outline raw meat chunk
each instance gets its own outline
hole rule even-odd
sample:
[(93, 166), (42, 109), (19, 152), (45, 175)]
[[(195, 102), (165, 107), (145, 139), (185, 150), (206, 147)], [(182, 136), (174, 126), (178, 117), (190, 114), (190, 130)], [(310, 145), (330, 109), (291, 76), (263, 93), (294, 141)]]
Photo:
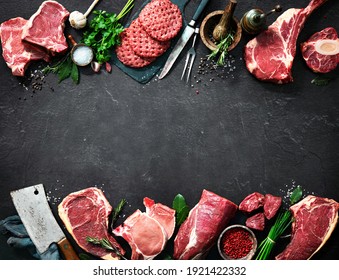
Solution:
[(309, 195), (296, 204), (290, 207), (290, 211), (292, 212), (294, 220), (292, 223), (292, 235), (291, 240), (283, 252), (276, 256), (277, 260), (287, 259), (291, 260), (294, 259), (303, 260), (310, 259), (326, 242), (332, 233), (338, 221), (338, 217), (339, 203), (332, 199), (325, 198)]
[(114, 252), (105, 249), (99, 246), (86, 241), (86, 237), (91, 237), (100, 239), (104, 238), (108, 239), (113, 246), (123, 255), (125, 252), (114, 238), (108, 232), (108, 218), (112, 210), (111, 206), (100, 189), (92, 187), (72, 193), (65, 197), (58, 207), (58, 212), (61, 219), (65, 225), (67, 230), (72, 236), (80, 247), (90, 254), (97, 256), (103, 259), (120, 259)]
[(16, 76), (24, 76), (27, 67), (31, 61), (36, 60), (45, 60), (46, 62), (50, 61), (50, 57), (44, 49), (35, 46), (29, 43), (22, 41), (21, 37), (23, 29), (27, 22), (24, 18), (17, 17), (6, 21), (1, 24), (0, 29), (0, 35), (2, 46), (3, 53), (2, 54), (7, 65), (12, 71), (12, 74)]
[(239, 210), (240, 210), (246, 213), (250, 213), (258, 209), (264, 205), (265, 197), (263, 194), (256, 192), (253, 193), (245, 197), (239, 205)]
[(336, 31), (333, 27), (328, 27), (314, 34), (305, 42), (301, 44), (301, 49), (302, 55), (308, 67), (313, 71), (317, 73), (327, 73), (335, 69), (339, 62), (339, 54), (333, 55), (327, 55), (321, 54), (317, 52), (315, 46), (318, 41), (323, 40), (338, 40), (338, 35)]
[(303, 27), (306, 20), (314, 10), (327, 1), (328, 0), (312, 0), (306, 8), (302, 9), (298, 9), (292, 8), (287, 10), (276, 19), (276, 21), (265, 30), (253, 39), (249, 41), (245, 47), (244, 56), (247, 68), (258, 80), (271, 82), (279, 84), (288, 83), (293, 81), (292, 73), (291, 73), (293, 61), (296, 53), (296, 44), (299, 34)]
[(261, 231), (263, 231), (265, 227), (265, 218), (264, 213), (260, 212), (248, 218), (247, 218), (246, 222), (246, 226), (253, 229)]
[(122, 223), (124, 224), (114, 229), (113, 233), (124, 238), (129, 244), (132, 250), (131, 260), (150, 260), (154, 258), (163, 251), (167, 242), (171, 237), (174, 231), (175, 223), (175, 210), (172, 209), (160, 203), (154, 203), (154, 201), (148, 198), (144, 198), (144, 204), (146, 208), (146, 212), (144, 213), (139, 210), (137, 210)]
[(69, 12), (59, 3), (55, 1), (44, 1), (40, 6), (37, 12), (31, 16), (23, 30), (22, 39), (26, 41), (37, 45), (46, 48), (53, 55), (57, 53), (62, 53), (67, 50), (68, 46), (64, 34), (65, 20), (69, 17)]
[(265, 217), (269, 220), (273, 218), (275, 216), (279, 209), (282, 203), (282, 198), (277, 196), (274, 196), (270, 194), (266, 194), (265, 196), (264, 205), (264, 211)]
[(188, 217), (180, 227), (174, 242), (174, 258), (186, 260), (189, 259), (202, 259), (208, 252), (215, 243), (222, 230), (224, 229), (229, 222), (234, 216), (238, 208), (236, 204), (212, 192), (205, 190), (203, 190), (200, 200), (190, 212)]

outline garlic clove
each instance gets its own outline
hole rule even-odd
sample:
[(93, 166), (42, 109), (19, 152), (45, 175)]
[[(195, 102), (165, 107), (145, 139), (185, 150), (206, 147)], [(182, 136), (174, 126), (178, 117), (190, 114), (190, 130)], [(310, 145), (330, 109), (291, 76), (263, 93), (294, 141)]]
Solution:
[(92, 61), (91, 63), (91, 67), (94, 72), (98, 73), (100, 71), (101, 65), (101, 64), (95, 61)]
[(85, 27), (87, 23), (87, 19), (86, 19), (85, 15), (78, 11), (74, 11), (70, 14), (69, 19), (69, 21), (71, 26), (76, 29), (81, 29)]
[(325, 39), (321, 40), (318, 40), (315, 44), (315, 49), (319, 54), (326, 55), (335, 55), (339, 53), (339, 39), (335, 40)]

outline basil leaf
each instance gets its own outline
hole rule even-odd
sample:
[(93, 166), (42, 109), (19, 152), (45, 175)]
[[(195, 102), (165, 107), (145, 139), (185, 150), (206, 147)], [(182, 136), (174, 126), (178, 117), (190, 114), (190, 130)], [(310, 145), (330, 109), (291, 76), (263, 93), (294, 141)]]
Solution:
[(297, 186), (292, 193), (290, 197), (290, 201), (291, 205), (295, 204), (297, 202), (301, 199), (302, 195), (302, 190), (300, 186)]
[(71, 59), (69, 56), (59, 67), (58, 71), (59, 83), (66, 79), (71, 75), (72, 63)]
[(176, 212), (176, 225), (181, 225), (186, 219), (189, 213), (189, 208), (187, 204), (186, 203), (185, 199), (181, 194), (177, 194), (174, 199), (172, 205), (173, 208)]

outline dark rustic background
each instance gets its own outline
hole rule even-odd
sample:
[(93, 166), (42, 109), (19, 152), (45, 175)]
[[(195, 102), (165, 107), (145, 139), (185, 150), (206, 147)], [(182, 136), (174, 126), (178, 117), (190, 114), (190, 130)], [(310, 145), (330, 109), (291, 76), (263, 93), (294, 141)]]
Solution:
[[(311, 72), (305, 65), (298, 47), (293, 67), (294, 83), (277, 85), (259, 82), (246, 70), (242, 56), (243, 47), (252, 36), (244, 35), (238, 47), (231, 53), (234, 59), (230, 61), (233, 72), (228, 66), (222, 79), (215, 74), (201, 75), (197, 73), (200, 59), (210, 53), (200, 39), (197, 44), (197, 57), (192, 74), (202, 81), (196, 84), (194, 77), (188, 85), (180, 80), (187, 48), (182, 53), (169, 75), (164, 80), (158, 80), (156, 76), (147, 84), (139, 84), (114, 66), (111, 74), (104, 72), (94, 74), (87, 68), (81, 70), (80, 85), (74, 85), (70, 79), (58, 84), (54, 74), (48, 76), (42, 90), (34, 93), (31, 88), (25, 89), (18, 78), (12, 76), (3, 59), (0, 59), (0, 179), (1, 201), (0, 219), (16, 213), (9, 195), (10, 190), (41, 183), (45, 186), (53, 212), (57, 216), (56, 208), (61, 199), (71, 192), (90, 186), (102, 188), (113, 206), (122, 198), (127, 198), (128, 206), (123, 210), (126, 216), (139, 208), (143, 211), (142, 199), (146, 196), (170, 206), (176, 193), (183, 194), (191, 208), (197, 203), (204, 187), (238, 203), (248, 194), (255, 191), (284, 196), (294, 185), (302, 185), (305, 194), (313, 194), (339, 200), (339, 121), (338, 68), (331, 73), (332, 80), (327, 86), (317, 86), (310, 83), (317, 75)], [(307, 40), (314, 33), (332, 25), (339, 32), (339, 2), (330, 0), (309, 17), (297, 43)], [(42, 1), (1, 0), (0, 22), (18, 16), (29, 18), (38, 8)], [(285, 10), (291, 7), (301, 8), (308, 4), (309, 0), (275, 2), (269, 1), (239, 1), (234, 14), (240, 19), (245, 12), (252, 8), (257, 7), (269, 10), (279, 3)], [(323, 249), (316, 255), (314, 259), (339, 259), (338, 227)], [(0, 259), (27, 259), (31, 257), (24, 251), (10, 248), (5, 243), (8, 236), (0, 236), (1, 247)], [(92, 0), (72, 1), (59, 0), (69, 11), (78, 10), (84, 13)], [(102, 0), (96, 8), (118, 13), (126, 1), (110, 1)], [(211, 0), (201, 19), (209, 12), (224, 9), (227, 1)], [(191, 0), (185, 8), (185, 19), (189, 21), (200, 1)], [(82, 34), (67, 27), (65, 32), (71, 32), (78, 41)], [(232, 222), (244, 223), (245, 217), (240, 214)], [(207, 258), (218, 258), (215, 247)], [(134, 12), (141, 6), (142, 1), (136, 0)], [(278, 15), (271, 15), (268, 20), (270, 24)], [(38, 64), (32, 64), (31, 70), (37, 69)]]

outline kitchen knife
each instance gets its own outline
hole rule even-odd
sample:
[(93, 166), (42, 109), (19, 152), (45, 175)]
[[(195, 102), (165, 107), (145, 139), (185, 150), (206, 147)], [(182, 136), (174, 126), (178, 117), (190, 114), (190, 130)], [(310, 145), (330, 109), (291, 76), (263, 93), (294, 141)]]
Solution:
[(197, 20), (203, 11), (209, 0), (202, 0), (197, 9), (192, 19), (186, 27), (183, 32), (181, 36), (174, 47), (165, 64), (160, 75), (159, 74), (159, 79), (160, 79), (164, 78), (171, 68), (179, 55), (193, 34), (195, 29), (194, 27)]
[(46, 252), (51, 244), (55, 242), (66, 259), (79, 259), (72, 246), (66, 238), (64, 233), (58, 224), (49, 206), (43, 185), (40, 184), (13, 191), (10, 193), (16, 209), (32, 241), (40, 253)]

